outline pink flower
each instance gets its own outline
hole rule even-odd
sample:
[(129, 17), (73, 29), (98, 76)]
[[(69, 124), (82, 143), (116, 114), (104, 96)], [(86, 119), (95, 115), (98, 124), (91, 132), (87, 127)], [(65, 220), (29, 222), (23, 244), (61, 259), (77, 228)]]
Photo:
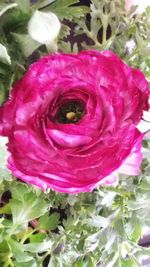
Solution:
[(144, 12), (147, 7), (150, 6), (150, 0), (143, 0), (145, 1), (141, 0), (125, 0), (125, 5), (127, 10), (128, 10), (133, 6), (137, 6), (137, 8), (136, 13), (140, 13)]
[(144, 76), (139, 70), (131, 68), (124, 63), (117, 55), (110, 51), (84, 51), (76, 55), (66, 54), (55, 54), (44, 57), (32, 65), (25, 75), (13, 88), (9, 99), (1, 109), (0, 114), (0, 131), (1, 135), (8, 136), (9, 140), (8, 147), (10, 154), (8, 161), (8, 167), (15, 176), (28, 183), (36, 185), (44, 190), (51, 188), (61, 192), (74, 193), (90, 191), (100, 184), (114, 184), (116, 181), (116, 175), (118, 171), (130, 175), (138, 175), (141, 161), (141, 142), (143, 138), (143, 134), (136, 127), (143, 115), (143, 110), (148, 111), (148, 97), (149, 95), (148, 84)]

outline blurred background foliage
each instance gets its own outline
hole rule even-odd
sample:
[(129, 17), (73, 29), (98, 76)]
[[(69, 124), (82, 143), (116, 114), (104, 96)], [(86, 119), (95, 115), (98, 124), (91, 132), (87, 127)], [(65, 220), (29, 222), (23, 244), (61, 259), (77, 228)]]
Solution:
[[(150, 249), (140, 245), (139, 241), (146, 228), (150, 226), (150, 207), (149, 203), (150, 195), (150, 169), (149, 134), (144, 141), (144, 157), (140, 176), (134, 177), (121, 176), (119, 184), (116, 188), (108, 187), (95, 190), (91, 193), (87, 193), (75, 195), (60, 194), (50, 191), (45, 194), (34, 187), (25, 184), (12, 177), (6, 167), (6, 149), (2, 138), (0, 144), (0, 231), (0, 266), (9, 267), (124, 267), (140, 267), (143, 260), (150, 256)], [(32, 40), (28, 33), (28, 23), (35, 10), (55, 12), (62, 24), (60, 33), (57, 39), (58, 51), (74, 53), (84, 49), (111, 49), (121, 56), (128, 64), (140, 68), (150, 80), (150, 48), (149, 44), (150, 34), (150, 7), (142, 14), (135, 14), (136, 7), (127, 12), (124, 7), (124, 1), (100, 0), (85, 1), (73, 0), (40, 0), (36, 1), (22, 0), (0, 1), (0, 103), (2, 104), (8, 96), (14, 82), (23, 76), (30, 64), (42, 56), (48, 53), (46, 46)]]

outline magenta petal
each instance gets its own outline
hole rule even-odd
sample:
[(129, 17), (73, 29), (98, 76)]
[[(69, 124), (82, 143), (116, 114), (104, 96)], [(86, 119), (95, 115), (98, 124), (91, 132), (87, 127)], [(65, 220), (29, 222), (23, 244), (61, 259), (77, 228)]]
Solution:
[(47, 131), (49, 135), (52, 139), (54, 141), (58, 144), (65, 147), (65, 146), (69, 147), (73, 147), (71, 148), (78, 146), (84, 145), (89, 143), (92, 139), (92, 138), (88, 136), (74, 135), (68, 134), (64, 132), (58, 130), (52, 129), (54, 130), (47, 130)]

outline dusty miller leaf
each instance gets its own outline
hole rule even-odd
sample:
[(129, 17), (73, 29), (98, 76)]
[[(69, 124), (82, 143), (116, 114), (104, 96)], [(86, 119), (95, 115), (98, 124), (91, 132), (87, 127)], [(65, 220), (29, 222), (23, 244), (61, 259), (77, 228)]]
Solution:
[(74, 18), (79, 18), (84, 16), (89, 10), (90, 9), (86, 6), (71, 6), (74, 4), (79, 2), (79, 0), (57, 0), (50, 5), (44, 8), (44, 10), (48, 10), (56, 14), (59, 18), (63, 19), (64, 18), (71, 20)]
[(41, 216), (47, 212), (48, 206), (44, 200), (37, 198), (37, 196), (31, 192), (24, 195), (24, 199), (21, 201), (22, 200), (12, 199), (10, 202), (13, 218), (13, 223), (16, 224), (20, 224), (25, 223)]

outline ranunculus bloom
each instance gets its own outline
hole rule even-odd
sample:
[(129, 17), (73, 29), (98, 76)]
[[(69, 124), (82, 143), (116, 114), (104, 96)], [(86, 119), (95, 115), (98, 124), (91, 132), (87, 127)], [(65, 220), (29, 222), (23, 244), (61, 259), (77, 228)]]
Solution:
[(143, 134), (136, 127), (141, 119), (144, 111), (148, 111), (148, 97), (149, 95), (148, 84), (143, 74), (138, 70), (129, 67), (116, 55), (110, 51), (84, 51), (76, 55), (66, 54), (55, 54), (44, 57), (32, 65), (26, 74), (13, 88), (9, 99), (1, 109), (0, 114), (1, 127), (0, 129), (1, 135), (8, 136), (9, 140), (8, 147), (10, 154), (8, 161), (8, 167), (15, 176), (28, 183), (36, 185), (44, 190), (51, 188), (61, 192), (74, 193), (90, 191), (100, 184), (111, 184), (115, 182), (117, 172), (135, 175), (139, 174), (139, 168), (141, 161), (141, 142), (143, 138)]

